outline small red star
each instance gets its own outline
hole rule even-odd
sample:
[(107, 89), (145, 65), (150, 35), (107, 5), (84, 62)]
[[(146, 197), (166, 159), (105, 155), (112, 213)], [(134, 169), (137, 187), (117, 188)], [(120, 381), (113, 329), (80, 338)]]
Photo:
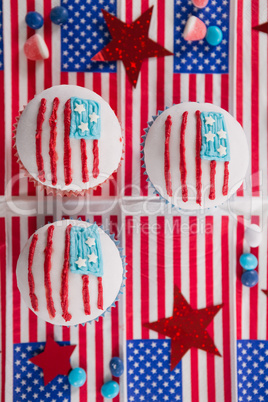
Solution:
[(68, 375), (72, 368), (70, 364), (70, 357), (74, 350), (77, 345), (71, 345), (61, 346), (50, 337), (49, 337), (46, 343), (44, 351), (30, 359), (29, 359), (32, 363), (36, 365), (42, 369), (44, 374), (44, 385), (46, 385), (51, 381), (58, 375)]
[(124, 64), (128, 77), (135, 88), (143, 60), (150, 57), (157, 57), (169, 55), (173, 54), (157, 43), (153, 41), (148, 37), (148, 33), (152, 14), (153, 6), (133, 22), (129, 24), (123, 22), (113, 15), (104, 10), (102, 10), (107, 26), (112, 37), (111, 42), (107, 45), (92, 58), (93, 61), (111, 61), (122, 60)]
[(216, 355), (221, 356), (212, 339), (206, 330), (206, 328), (218, 312), (222, 307), (222, 305), (213, 306), (198, 310), (193, 310), (176, 286), (174, 292), (174, 299), (173, 316), (168, 318), (164, 318), (152, 323), (143, 324), (144, 326), (161, 334), (171, 338), (171, 358), (170, 356), (171, 372), (176, 366), (189, 349), (193, 347), (198, 348)]
[(257, 26), (253, 27), (254, 30), (261, 32), (268, 33), (268, 22), (266, 22), (262, 24)]
[(263, 290), (262, 288), (262, 292), (267, 296), (268, 296), (268, 290)]

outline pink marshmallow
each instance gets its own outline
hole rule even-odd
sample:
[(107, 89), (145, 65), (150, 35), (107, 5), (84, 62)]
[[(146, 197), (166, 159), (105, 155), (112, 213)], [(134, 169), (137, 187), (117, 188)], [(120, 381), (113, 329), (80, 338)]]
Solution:
[(208, 5), (208, 0), (192, 0), (193, 3), (195, 7), (199, 8), (203, 8), (206, 7), (207, 3)]
[(49, 56), (49, 52), (47, 46), (42, 37), (38, 34), (34, 34), (34, 35), (27, 39), (27, 40), (24, 45), (24, 52), (26, 56), (29, 60), (35, 60), (33, 61), (47, 59)]
[(190, 16), (186, 24), (184, 29), (183, 36), (186, 41), (196, 41), (204, 39), (206, 35), (207, 30), (206, 26), (203, 21), (202, 21), (198, 18), (195, 16)]

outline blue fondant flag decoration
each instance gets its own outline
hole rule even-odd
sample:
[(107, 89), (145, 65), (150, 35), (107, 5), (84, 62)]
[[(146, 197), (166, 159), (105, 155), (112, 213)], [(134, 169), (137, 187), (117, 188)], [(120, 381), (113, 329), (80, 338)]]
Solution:
[(95, 101), (87, 99), (72, 97), (71, 100), (71, 113), (70, 136), (71, 138), (82, 139), (92, 139), (92, 140), (100, 138), (101, 130), (100, 107), (99, 103)]
[(101, 245), (98, 227), (95, 223), (91, 226), (86, 228), (78, 226), (72, 226), (70, 234), (70, 268), (71, 272), (76, 273), (83, 275), (87, 275), (91, 274), (97, 277), (103, 277), (103, 262)]

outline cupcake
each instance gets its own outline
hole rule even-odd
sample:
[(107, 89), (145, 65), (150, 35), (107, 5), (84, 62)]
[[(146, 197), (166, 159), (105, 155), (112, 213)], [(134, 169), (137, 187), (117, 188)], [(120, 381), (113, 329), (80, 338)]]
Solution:
[(22, 298), (30, 309), (39, 317), (55, 325), (71, 326), (91, 321), (103, 315), (114, 303), (122, 290), (124, 275), (124, 263), (121, 250), (117, 248), (118, 242), (113, 242), (113, 236), (110, 236), (95, 224), (76, 220), (64, 220), (48, 224), (36, 231), (27, 242), (19, 257), (17, 265), (17, 282)]
[(186, 102), (171, 107), (153, 117), (153, 121), (148, 124), (144, 138), (142, 157), (148, 180), (152, 185), (157, 193), (167, 202), (178, 208), (193, 210), (215, 207), (221, 204), (234, 194), (241, 185), (246, 174), (249, 161), (249, 152), (245, 134), (241, 126), (228, 112), (217, 106), (207, 103)]
[(120, 163), (123, 145), (120, 125), (116, 116), (110, 106), (97, 94), (86, 88), (70, 85), (62, 85), (49, 88), (38, 95), (25, 107), (18, 119), (15, 132), (15, 145), (19, 162), (26, 172), (27, 176), (50, 193), (65, 195), (75, 194), (80, 195), (93, 188), (104, 183), (117, 169)]

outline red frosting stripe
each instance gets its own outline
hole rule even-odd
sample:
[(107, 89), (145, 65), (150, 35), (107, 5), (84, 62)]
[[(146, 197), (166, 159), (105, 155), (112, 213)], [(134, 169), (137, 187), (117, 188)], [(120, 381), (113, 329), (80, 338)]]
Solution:
[(170, 162), (170, 154), (169, 145), (171, 132), (172, 120), (170, 115), (169, 114), (165, 122), (165, 173), (165, 178), (167, 194), (172, 197), (172, 185), (171, 181)]
[(53, 239), (54, 226), (52, 225), (48, 227), (47, 238), (47, 244), (45, 250), (44, 272), (44, 282), (46, 295), (47, 307), (48, 312), (50, 317), (54, 319), (56, 312), (54, 306), (54, 302), (52, 296), (52, 289), (50, 276), (51, 266), (51, 257), (53, 249), (53, 244), (52, 237)]
[(201, 126), (202, 128), (200, 115), (201, 113), (198, 109), (196, 112), (196, 165), (196, 203), (200, 205), (201, 207), (202, 189), (202, 175), (201, 158), (200, 154), (201, 150), (202, 141)]
[(34, 311), (38, 311), (38, 301), (37, 297), (35, 293), (35, 286), (34, 279), (32, 271), (32, 267), (35, 250), (38, 239), (38, 235), (34, 234), (30, 245), (28, 259), (28, 274), (29, 294), (32, 307)]
[(215, 184), (216, 166), (216, 161), (214, 160), (213, 159), (210, 163), (210, 191), (209, 198), (210, 200), (214, 200), (215, 198)]
[(86, 141), (85, 139), (81, 139), (80, 141), (81, 151), (82, 173), (82, 179), (83, 183), (85, 183), (89, 181), (89, 176), (87, 162), (87, 154), (86, 145)]
[(182, 198), (183, 202), (187, 202), (188, 200), (188, 191), (186, 182), (187, 174), (186, 162), (185, 147), (185, 135), (187, 123), (188, 112), (187, 111), (183, 113), (182, 120), (180, 136), (180, 171), (181, 175), (182, 191)]
[(59, 98), (55, 97), (53, 101), (53, 106), (51, 115), (49, 119), (50, 131), (49, 153), (50, 157), (50, 162), (52, 177), (52, 185), (56, 185), (57, 183), (57, 164), (58, 156), (56, 150), (57, 127), (57, 112), (59, 104)]
[(82, 292), (84, 308), (84, 311), (86, 315), (90, 315), (91, 314), (90, 305), (90, 298), (88, 286), (89, 286), (89, 279), (88, 275), (83, 275), (82, 278), (83, 283)]
[(68, 311), (68, 306), (69, 302), (68, 297), (68, 276), (69, 270), (70, 248), (70, 233), (72, 226), (71, 224), (67, 226), (65, 236), (65, 245), (64, 260), (62, 272), (61, 277), (61, 289), (60, 293), (61, 301), (62, 313), (63, 311), (62, 317), (63, 317), (65, 321), (70, 321), (72, 317), (72, 316)]
[(70, 99), (65, 103), (64, 116), (64, 166), (64, 170), (65, 184), (69, 186), (72, 182), (71, 160), (71, 152), (70, 139), (69, 135), (70, 135), (71, 113), (71, 101)]
[(99, 174), (99, 153), (98, 140), (94, 139), (96, 140), (93, 140), (93, 178), (97, 178)]
[(36, 160), (38, 172), (38, 177), (41, 182), (44, 182), (45, 180), (44, 163), (42, 155), (42, 129), (43, 123), (45, 119), (46, 105), (46, 99), (42, 97), (37, 117), (37, 126), (35, 139), (36, 141)]
[(98, 309), (104, 310), (103, 309), (103, 290), (102, 277), (98, 277)]
[(227, 161), (225, 161), (224, 166), (224, 181), (222, 191), (222, 193), (225, 197), (228, 193), (229, 176), (229, 162)]

